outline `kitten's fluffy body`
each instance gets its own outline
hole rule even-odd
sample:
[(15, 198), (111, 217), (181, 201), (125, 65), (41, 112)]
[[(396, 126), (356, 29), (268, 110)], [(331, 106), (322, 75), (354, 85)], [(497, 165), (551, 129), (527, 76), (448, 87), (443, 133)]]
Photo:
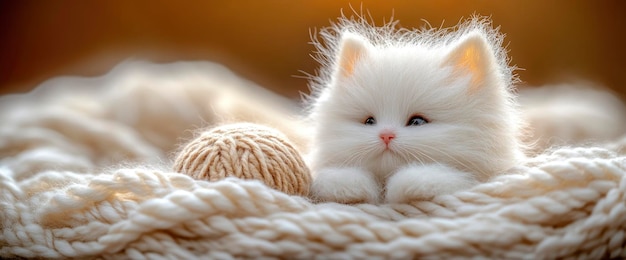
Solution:
[[(347, 203), (366, 202), (405, 202), (416, 199), (424, 199), (468, 188), (510, 168), (524, 156), (518, 137), (520, 128), (516, 106), (511, 89), (514, 79), (504, 51), (501, 47), (502, 36), (492, 29), (486, 19), (474, 18), (453, 29), (428, 29), (414, 30), (396, 29), (393, 22), (378, 28), (361, 19), (341, 19), (339, 23), (320, 32), (323, 42), (314, 41), (323, 67), (311, 84), (313, 90), (309, 118), (314, 125), (314, 132), (310, 164), (315, 175), (312, 191), (314, 199)], [(414, 115), (421, 115), (430, 122), (420, 125), (407, 125), (407, 121)], [(380, 133), (392, 133), (395, 137), (386, 145)], [(368, 117), (375, 118), (375, 124), (363, 124)]]

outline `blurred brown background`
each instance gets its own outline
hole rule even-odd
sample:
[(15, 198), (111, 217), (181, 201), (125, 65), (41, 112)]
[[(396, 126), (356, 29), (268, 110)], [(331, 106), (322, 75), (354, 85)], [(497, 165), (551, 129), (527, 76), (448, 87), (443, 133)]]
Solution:
[[(309, 55), (313, 49), (309, 43), (309, 30), (326, 26), (342, 12), (351, 15), (350, 6), (359, 9), (362, 1), (191, 1), (59, 0), (36, 1), (0, 1), (0, 94), (27, 91), (51, 76), (62, 75), (98, 76), (105, 73), (118, 63), (127, 59), (143, 59), (159, 62), (186, 60), (208, 60), (220, 62), (242, 76), (289, 97), (297, 98), (300, 91), (307, 91), (306, 80), (296, 77), (303, 75), (299, 71), (314, 72), (317, 65)], [(626, 76), (623, 71), (626, 65), (626, 1), (443, 1), (363, 1), (363, 8), (369, 10), (373, 18), (379, 23), (393, 14), (403, 27), (421, 27), (424, 19), (434, 25), (451, 26), (475, 13), (490, 16), (505, 34), (513, 64), (525, 69), (518, 72), (524, 84), (536, 85), (583, 79), (591, 80), (608, 86), (626, 98)]]

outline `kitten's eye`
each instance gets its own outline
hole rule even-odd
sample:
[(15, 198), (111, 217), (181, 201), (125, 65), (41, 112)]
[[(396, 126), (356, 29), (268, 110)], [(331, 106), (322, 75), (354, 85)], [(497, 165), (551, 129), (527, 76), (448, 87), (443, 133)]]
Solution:
[(372, 117), (368, 117), (363, 123), (363, 124), (368, 125), (372, 125), (376, 124), (376, 120)]
[(412, 116), (408, 121), (406, 125), (407, 126), (417, 126), (425, 124), (430, 122), (428, 120), (421, 116)]

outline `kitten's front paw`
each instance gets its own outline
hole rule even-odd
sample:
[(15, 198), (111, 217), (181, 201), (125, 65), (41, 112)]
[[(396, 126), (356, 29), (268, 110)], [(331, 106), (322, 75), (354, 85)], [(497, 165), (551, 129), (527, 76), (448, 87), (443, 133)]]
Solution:
[(325, 168), (317, 172), (317, 176), (313, 181), (311, 189), (311, 197), (317, 201), (331, 201), (348, 204), (359, 203), (376, 203), (379, 201), (380, 187), (373, 175), (368, 172), (358, 168)]
[(449, 194), (472, 187), (478, 183), (470, 173), (463, 172), (451, 167), (440, 165), (433, 164), (429, 165), (411, 165), (401, 169), (388, 179), (386, 188), (385, 201), (392, 203), (405, 203), (416, 200), (428, 200), (438, 195)]

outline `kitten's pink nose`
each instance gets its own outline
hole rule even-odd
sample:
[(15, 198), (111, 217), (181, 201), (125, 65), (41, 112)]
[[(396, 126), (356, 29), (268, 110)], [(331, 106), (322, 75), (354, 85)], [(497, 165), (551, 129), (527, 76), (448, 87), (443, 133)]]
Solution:
[(391, 141), (393, 139), (396, 137), (395, 133), (387, 131), (383, 132), (381, 132), (379, 136), (383, 141), (387, 146)]

